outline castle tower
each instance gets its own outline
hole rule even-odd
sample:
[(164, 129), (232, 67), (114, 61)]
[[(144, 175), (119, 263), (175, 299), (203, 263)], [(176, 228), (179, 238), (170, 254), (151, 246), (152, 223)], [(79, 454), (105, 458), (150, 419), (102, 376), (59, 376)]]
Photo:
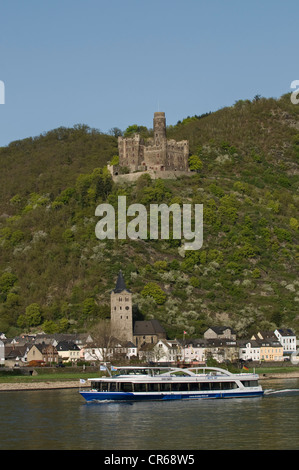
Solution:
[(163, 112), (155, 112), (154, 115), (153, 123), (154, 135), (154, 143), (156, 146), (160, 146), (164, 144), (166, 145), (166, 122), (165, 113)]
[(117, 278), (116, 287), (111, 292), (111, 335), (120, 340), (127, 341), (133, 341), (133, 326), (132, 303), (132, 295), (131, 291), (127, 289), (123, 276), (121, 271), (120, 271)]

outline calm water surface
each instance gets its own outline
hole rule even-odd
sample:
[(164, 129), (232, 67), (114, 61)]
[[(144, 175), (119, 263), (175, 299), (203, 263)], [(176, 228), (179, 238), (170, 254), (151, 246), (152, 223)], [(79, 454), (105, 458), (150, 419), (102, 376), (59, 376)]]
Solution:
[(171, 401), (124, 404), (107, 403), (99, 404), (87, 404), (76, 390), (20, 392), (0, 392), (0, 414), (1, 418), (0, 437), (0, 449), (5, 450), (49, 449), (88, 450), (200, 450), (290, 449), (299, 450), (299, 378), (261, 382), (265, 390), (270, 390), (264, 397), (249, 399)]

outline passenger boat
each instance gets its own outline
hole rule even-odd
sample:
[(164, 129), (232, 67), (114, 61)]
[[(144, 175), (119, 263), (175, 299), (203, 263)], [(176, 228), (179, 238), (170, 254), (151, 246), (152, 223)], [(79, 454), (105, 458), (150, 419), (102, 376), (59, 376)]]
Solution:
[(197, 399), (258, 397), (263, 395), (262, 387), (258, 383), (259, 375), (251, 373), (244, 373), (234, 374), (226, 370), (214, 367), (188, 368), (190, 369), (155, 367), (119, 367), (116, 374), (109, 377), (105, 377), (88, 379), (91, 383), (91, 390), (78, 390), (87, 402), (106, 401), (168, 400), (181, 399)]

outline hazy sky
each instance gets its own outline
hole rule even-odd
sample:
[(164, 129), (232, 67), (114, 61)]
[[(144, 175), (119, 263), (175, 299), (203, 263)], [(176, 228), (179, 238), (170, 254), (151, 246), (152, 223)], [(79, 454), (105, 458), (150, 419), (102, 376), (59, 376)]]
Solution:
[(105, 132), (114, 127), (124, 128), (135, 123), (152, 128), (153, 112), (166, 111), (167, 124), (174, 124), (185, 117), (203, 113), (232, 105), (239, 99), (251, 99), (257, 94), (267, 97), (278, 97), (290, 91), (291, 81), (299, 79), (298, 37), (299, 33), (299, 0), (100, 0), (0, 0), (0, 79), (5, 85), (5, 104), (0, 104), (0, 146), (62, 126), (70, 127), (80, 122)]

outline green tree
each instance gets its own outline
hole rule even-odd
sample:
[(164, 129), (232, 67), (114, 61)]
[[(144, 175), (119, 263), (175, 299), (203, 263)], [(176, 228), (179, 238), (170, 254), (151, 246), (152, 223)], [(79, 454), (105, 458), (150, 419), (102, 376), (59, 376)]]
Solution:
[(119, 163), (119, 157), (118, 155), (114, 155), (111, 160), (110, 163), (110, 165), (115, 166), (117, 166)]
[(294, 217), (291, 217), (289, 223), (291, 228), (295, 230), (298, 230), (299, 228), (299, 224), (298, 220)]
[(146, 284), (141, 292), (142, 297), (146, 297), (148, 296), (153, 298), (158, 305), (161, 305), (165, 303), (167, 299), (167, 295), (166, 294), (160, 287), (160, 286), (153, 282), (150, 282)]
[(17, 323), (19, 327), (28, 329), (31, 327), (37, 326), (41, 324), (42, 320), (41, 308), (40, 308), (39, 304), (35, 303), (31, 303), (33, 304), (28, 305), (25, 310), (25, 314), (20, 315), (18, 318)]
[(37, 303), (33, 303), (26, 307), (25, 314), (27, 321), (28, 325), (31, 326), (35, 326), (40, 325), (42, 318), (40, 306)]
[(82, 314), (84, 318), (93, 318), (97, 311), (97, 307), (95, 302), (93, 298), (87, 298), (83, 301), (82, 308)]
[(0, 300), (5, 301), (9, 292), (13, 286), (14, 286), (18, 279), (17, 276), (11, 273), (7, 272), (4, 272), (0, 278)]
[(199, 157), (200, 156), (195, 155), (191, 155), (188, 160), (190, 170), (198, 172), (200, 172), (200, 169), (201, 171), (203, 167), (203, 163)]

